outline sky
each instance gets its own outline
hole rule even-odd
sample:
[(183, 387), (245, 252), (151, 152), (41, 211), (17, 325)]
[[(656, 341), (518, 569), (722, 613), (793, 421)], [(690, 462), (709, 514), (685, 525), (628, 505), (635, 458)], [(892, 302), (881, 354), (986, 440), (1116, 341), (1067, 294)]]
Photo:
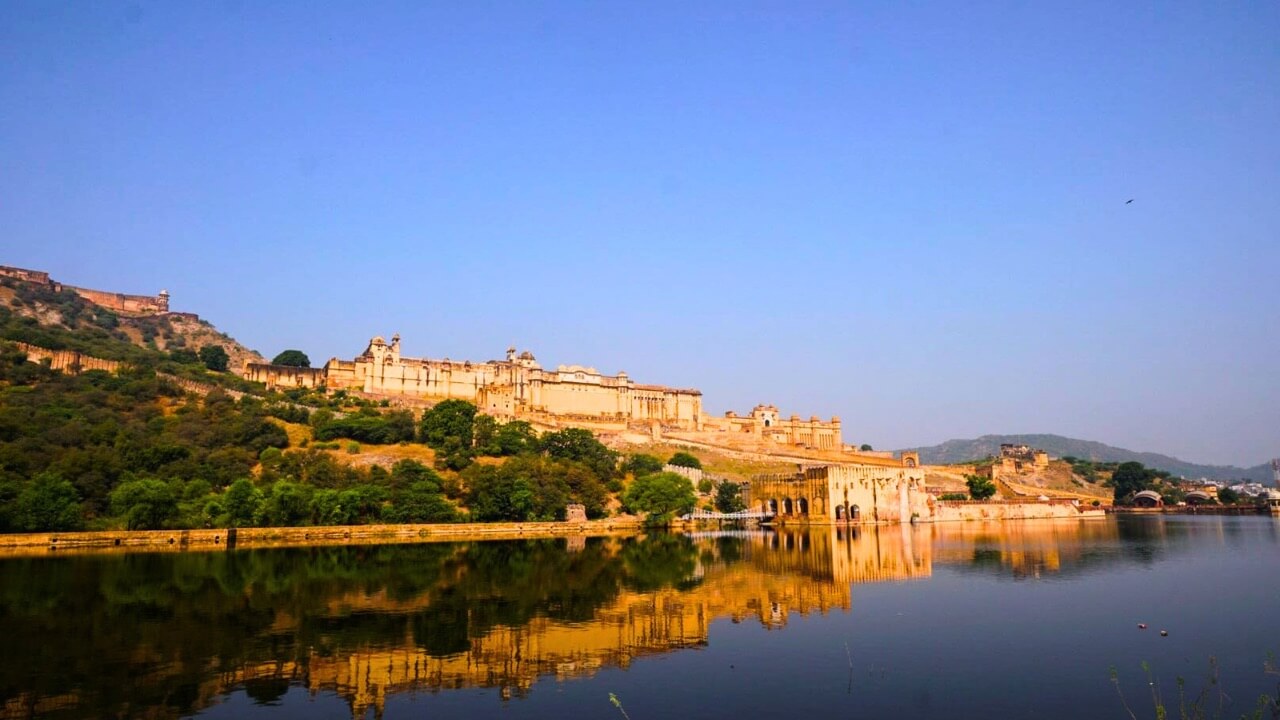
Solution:
[(167, 288), (175, 310), (195, 312), (269, 358), (285, 348), (303, 349), (315, 363), (358, 355), (373, 335), (401, 334), (405, 356), (493, 360), (514, 344), (548, 366), (579, 363), (646, 382), (701, 389), (709, 413), (773, 403), (785, 414), (841, 416), (846, 442), (896, 449), (991, 433), (1057, 433), (1202, 462), (1256, 465), (1280, 450), (1280, 3), (409, 2), (9, 2), (0, 3), (0, 263), (43, 270), (69, 284), (147, 295)]

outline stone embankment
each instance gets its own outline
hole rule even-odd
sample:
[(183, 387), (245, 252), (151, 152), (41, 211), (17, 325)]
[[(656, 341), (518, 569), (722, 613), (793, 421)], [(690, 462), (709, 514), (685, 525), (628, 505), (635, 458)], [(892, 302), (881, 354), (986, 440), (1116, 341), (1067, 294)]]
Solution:
[(1065, 499), (1033, 502), (1005, 501), (942, 501), (935, 505), (932, 522), (1000, 520), (1046, 519), (1065, 518), (1075, 519), (1088, 518), (1104, 518), (1107, 513), (1100, 507), (1079, 506)]
[(451, 541), (596, 536), (634, 533), (642, 527), (636, 518), (613, 518), (586, 522), (468, 523), (450, 524), (415, 524), (262, 528), (234, 528), (185, 530), (64, 532), (17, 534), (0, 534), (0, 556), (46, 554), (50, 552), (83, 551), (96, 552), (117, 550), (140, 551), (175, 551), (330, 545), (393, 544)]

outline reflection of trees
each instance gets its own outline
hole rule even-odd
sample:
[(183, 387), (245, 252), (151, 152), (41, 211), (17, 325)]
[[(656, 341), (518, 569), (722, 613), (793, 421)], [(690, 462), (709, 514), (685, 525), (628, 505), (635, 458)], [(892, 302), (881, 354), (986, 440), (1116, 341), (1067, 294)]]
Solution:
[[(610, 540), (591, 539), (577, 552), (567, 552), (565, 540), (257, 550), (216, 553), (137, 554), (6, 560), (0, 563), (0, 633), (8, 645), (0, 661), (0, 700), (75, 697), (64, 716), (154, 714), (161, 716), (193, 712), (219, 690), (218, 677), (228, 669), (263, 663), (284, 663), (303, 668), (313, 654), (336, 657), (364, 648), (400, 645), (409, 637), (430, 656), (445, 657), (469, 650), (471, 641), (501, 626), (519, 628), (539, 617), (576, 624), (594, 619), (597, 610), (626, 590), (685, 586), (697, 566), (697, 548), (687, 538), (660, 535), (626, 542), (619, 551)], [(280, 684), (253, 685), (254, 699), (268, 701), (282, 693)]]
[(693, 577), (697, 564), (698, 553), (691, 539), (685, 536), (658, 534), (627, 542), (620, 553), (626, 572), (624, 583), (630, 589), (641, 591), (650, 591), (668, 587), (686, 589), (698, 583)]

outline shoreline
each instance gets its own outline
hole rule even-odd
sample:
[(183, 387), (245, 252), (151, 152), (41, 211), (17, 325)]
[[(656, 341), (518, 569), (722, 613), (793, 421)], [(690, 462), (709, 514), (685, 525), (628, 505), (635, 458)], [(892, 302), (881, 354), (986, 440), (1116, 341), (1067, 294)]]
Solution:
[(176, 530), (122, 530), (0, 534), (0, 558), (42, 556), (54, 554), (116, 552), (173, 552), (290, 547), (389, 544), (598, 536), (635, 534), (643, 529), (642, 522), (635, 518), (616, 519), (576, 522), (477, 523), (282, 527), (227, 528)]

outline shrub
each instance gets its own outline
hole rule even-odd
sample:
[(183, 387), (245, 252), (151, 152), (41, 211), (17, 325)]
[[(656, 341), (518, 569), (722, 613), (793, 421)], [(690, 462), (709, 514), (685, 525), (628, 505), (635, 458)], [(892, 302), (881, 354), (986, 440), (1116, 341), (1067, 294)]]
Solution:
[(661, 459), (652, 455), (637, 453), (627, 457), (622, 466), (622, 471), (635, 477), (661, 472), (664, 465)]
[(694, 469), (702, 469), (702, 465), (699, 459), (695, 456), (689, 453), (683, 452), (677, 452), (669, 459), (667, 464)]

